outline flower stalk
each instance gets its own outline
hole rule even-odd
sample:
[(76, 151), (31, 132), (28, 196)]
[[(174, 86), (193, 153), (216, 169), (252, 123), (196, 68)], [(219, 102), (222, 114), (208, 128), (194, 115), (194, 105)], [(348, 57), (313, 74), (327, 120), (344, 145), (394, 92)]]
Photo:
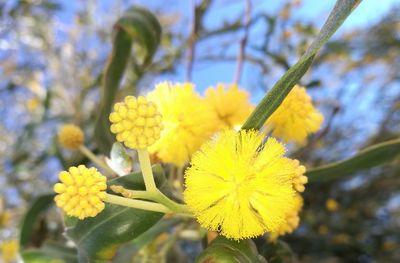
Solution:
[(85, 146), (83, 145), (84, 144), (80, 145), (78, 149), (79, 149), (82, 154), (83, 154), (90, 160), (95, 164), (106, 172), (113, 176), (114, 172), (105, 162), (104, 162), (100, 159), (91, 151)]

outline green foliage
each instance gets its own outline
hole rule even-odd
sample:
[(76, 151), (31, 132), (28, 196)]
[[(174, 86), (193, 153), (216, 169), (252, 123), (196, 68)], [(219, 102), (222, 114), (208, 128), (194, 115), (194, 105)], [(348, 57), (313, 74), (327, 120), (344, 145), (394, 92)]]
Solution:
[(234, 263), (238, 262), (245, 263), (261, 263), (266, 261), (262, 256), (258, 254), (257, 248), (252, 240), (244, 240), (240, 241), (230, 240), (220, 236), (211, 242), (211, 243), (200, 255), (196, 260), (196, 263), (218, 262), (221, 263)]
[(348, 159), (341, 161), (329, 164), (319, 167), (311, 169), (306, 172), (310, 182), (325, 182), (332, 181), (338, 179), (343, 179), (355, 172), (370, 168), (377, 166), (394, 159), (400, 154), (400, 139), (399, 139), (389, 141), (373, 145), (362, 150), (354, 156)]
[(41, 249), (32, 249), (23, 251), (21, 255), (25, 263), (78, 263), (77, 255), (77, 251), (72, 248), (68, 248), (62, 245), (57, 244), (53, 243), (45, 244)]
[(35, 225), (38, 221), (39, 217), (51, 206), (54, 204), (54, 198), (55, 194), (51, 193), (47, 194), (44, 194), (36, 198), (32, 203), (30, 207), (26, 213), (22, 221), (20, 233), (20, 244), (21, 248), (27, 247), (33, 236), (34, 235)]
[(266, 121), (279, 106), (294, 86), (306, 72), (311, 65), (314, 58), (319, 49), (323, 46), (340, 26), (358, 3), (361, 0), (338, 0), (335, 6), (321, 30), (305, 54), (300, 58), (298, 62), (287, 71), (276, 83), (257, 106), (251, 115), (247, 120), (242, 127), (242, 129), (260, 129)]
[[(109, 129), (110, 124), (108, 118), (110, 112), (113, 104), (121, 81), (128, 64), (133, 44), (138, 44), (141, 48), (142, 53), (145, 53), (141, 63), (139, 58), (140, 53), (138, 50), (135, 54), (135, 59), (133, 62), (136, 73), (141, 75), (144, 70), (150, 63), (155, 53), (160, 42), (161, 34), (161, 27), (156, 17), (146, 9), (139, 7), (132, 7), (114, 24), (113, 50), (108, 59), (107, 64), (103, 73), (100, 111), (98, 117), (96, 124), (94, 138), (98, 146), (104, 153), (108, 153), (114, 139)], [(132, 93), (135, 93), (133, 86)]]
[[(164, 214), (114, 205), (110, 204), (106, 204), (106, 208), (101, 213), (95, 217), (77, 221), (74, 225), (70, 225), (66, 230), (67, 236), (73, 240), (77, 248), (80, 262), (86, 262), (96, 260), (109, 260), (113, 258), (119, 246), (136, 238), (146, 231), (159, 221)], [(141, 172), (136, 173), (117, 178), (109, 181), (109, 185), (121, 185), (129, 189), (144, 190), (144, 184)], [(167, 186), (161, 166), (155, 166), (153, 171), (155, 176), (157, 185), (161, 191), (167, 191)]]

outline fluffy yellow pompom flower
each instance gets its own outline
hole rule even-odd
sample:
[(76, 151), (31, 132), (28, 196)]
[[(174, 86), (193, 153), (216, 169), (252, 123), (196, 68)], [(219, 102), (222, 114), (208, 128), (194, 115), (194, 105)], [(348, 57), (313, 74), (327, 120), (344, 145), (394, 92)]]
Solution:
[(269, 238), (272, 241), (274, 241), (280, 236), (291, 233), (299, 226), (300, 220), (299, 214), (301, 211), (304, 202), (302, 197), (298, 194), (297, 194), (294, 200), (294, 206), (293, 210), (289, 211), (289, 212), (286, 216), (286, 222), (283, 224), (281, 226), (277, 231), (270, 233)]
[(159, 109), (163, 117), (162, 121), (164, 128), (158, 141), (149, 148), (150, 153), (154, 153), (164, 162), (171, 163), (182, 166), (201, 145), (206, 140), (213, 134), (217, 126), (217, 118), (215, 113), (212, 108), (208, 106), (206, 102), (195, 92), (193, 84), (189, 83), (177, 83), (173, 84), (168, 82), (164, 82), (157, 85), (154, 91), (150, 92), (148, 95), (149, 100), (155, 102)]
[(227, 87), (223, 84), (219, 84), (215, 87), (211, 87), (206, 90), (205, 95), (207, 103), (214, 109), (217, 115), (220, 122), (222, 128), (226, 127), (233, 128), (237, 125), (242, 125), (254, 108), (251, 104), (249, 100), (249, 93), (245, 90), (241, 89), (235, 84), (228, 85)]
[(0, 261), (5, 263), (16, 262), (17, 258), (18, 258), (19, 244), (18, 240), (14, 239), (13, 240), (9, 240), (5, 241), (0, 245), (0, 249), (3, 261)]
[(60, 172), (59, 177), (60, 183), (55, 184), (53, 189), (57, 194), (55, 198), (56, 205), (64, 210), (67, 215), (83, 219), (87, 217), (94, 217), (103, 210), (105, 206), (103, 200), (106, 195), (105, 191), (107, 187), (106, 182), (106, 177), (99, 173), (96, 168), (88, 168), (83, 165), (79, 165), (78, 167), (70, 167), (68, 171), (64, 171)]
[(303, 144), (309, 134), (314, 133), (319, 130), (323, 121), (323, 115), (313, 106), (311, 97), (307, 93), (305, 88), (300, 86), (296, 85), (273, 114), (269, 118), (266, 123), (273, 131), (272, 135), (282, 139), (286, 142), (292, 141), (301, 144)]
[(185, 174), (185, 184), (184, 199), (201, 225), (211, 231), (219, 231), (228, 238), (239, 239), (254, 237), (267, 232), (277, 232), (286, 222), (286, 217), (295, 207), (295, 191), (293, 187), (293, 179), (296, 173), (292, 160), (284, 157), (285, 147), (273, 138), (269, 138), (263, 146), (263, 135), (255, 131), (243, 131), (237, 132), (231, 131), (225, 131), (212, 140), (204, 144), (199, 151), (194, 154), (191, 163)]
[(111, 130), (116, 136), (117, 141), (122, 142), (128, 147), (134, 149), (142, 149), (152, 145), (155, 141), (159, 139), (162, 128), (161, 120), (162, 120), (161, 114), (158, 111), (156, 105), (152, 102), (148, 101), (145, 97), (141, 96), (137, 98), (133, 96), (126, 96), (123, 102), (114, 104), (114, 111), (110, 114), (109, 119), (112, 123)]
[(78, 126), (71, 124), (67, 124), (63, 126), (62, 126), (58, 133), (58, 140), (60, 144), (64, 147), (68, 149), (76, 149), (83, 144), (84, 140), (84, 136), (83, 132)]

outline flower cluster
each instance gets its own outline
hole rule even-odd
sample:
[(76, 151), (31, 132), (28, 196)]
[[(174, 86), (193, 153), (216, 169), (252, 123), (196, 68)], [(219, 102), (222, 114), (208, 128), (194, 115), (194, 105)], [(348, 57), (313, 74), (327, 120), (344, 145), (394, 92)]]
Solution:
[(273, 130), (272, 135), (275, 137), (283, 139), (283, 141), (288, 142), (292, 141), (301, 144), (303, 144), (309, 134), (314, 133), (319, 130), (323, 121), (323, 115), (313, 106), (311, 97), (307, 93), (305, 88), (300, 86), (296, 85), (273, 114), (269, 118), (266, 123), (269, 128)]
[(105, 206), (102, 200), (105, 198), (105, 189), (107, 188), (106, 181), (106, 177), (102, 175), (94, 168), (88, 168), (83, 165), (76, 167), (70, 167), (68, 171), (63, 171), (58, 175), (61, 182), (54, 185), (54, 190), (57, 194), (55, 198), (56, 205), (61, 208), (70, 216), (78, 217), (79, 219), (83, 219), (87, 217), (94, 217), (103, 210)]
[(116, 103), (114, 106), (114, 111), (110, 114), (109, 119), (112, 123), (110, 131), (116, 134), (116, 139), (120, 142), (122, 142), (129, 148), (135, 149), (140, 148), (145, 148), (151, 145), (159, 139), (162, 128), (161, 122), (162, 118), (155, 104), (149, 101), (143, 96), (136, 98), (132, 96), (126, 96), (124, 102)]
[(159, 140), (149, 148), (149, 151), (154, 154), (164, 162), (175, 164), (182, 167), (190, 157), (201, 145), (205, 141), (214, 133), (217, 125), (217, 118), (215, 113), (212, 108), (208, 106), (204, 100), (194, 89), (194, 85), (190, 83), (179, 83), (173, 84), (169, 82), (164, 82), (157, 85), (154, 91), (150, 92), (148, 95), (149, 100), (154, 102), (158, 107), (163, 117), (162, 123), (164, 127)]
[(235, 84), (225, 86), (224, 84), (219, 84), (215, 87), (208, 88), (205, 92), (205, 97), (208, 104), (213, 108), (217, 115), (219, 121), (222, 128), (234, 128), (243, 124), (247, 118), (248, 118), (254, 107), (251, 104), (249, 100), (249, 93), (245, 90), (240, 88)]
[(284, 157), (285, 147), (273, 138), (269, 138), (263, 146), (263, 135), (255, 131), (242, 131), (238, 133), (230, 130), (220, 134), (214, 139), (204, 144), (198, 152), (193, 156), (190, 168), (186, 169), (184, 200), (192, 210), (201, 225), (206, 228), (213, 231), (219, 231), (226, 237), (236, 239), (251, 238), (267, 232), (278, 232), (286, 223), (287, 218), (295, 208), (296, 191), (293, 187), (293, 179), (298, 175), (293, 160)]
[[(235, 85), (226, 86), (222, 84), (207, 89), (204, 96), (197, 94), (192, 83), (176, 83), (164, 82), (159, 84), (145, 97), (126, 96), (123, 102), (116, 103), (109, 117), (111, 124), (110, 129), (116, 136), (117, 141), (122, 142), (129, 148), (137, 150), (146, 191), (133, 191), (115, 185), (113, 190), (123, 196), (114, 196), (106, 193), (106, 177), (102, 175), (94, 168), (87, 168), (81, 165), (59, 173), (60, 182), (54, 186), (56, 204), (69, 215), (82, 219), (95, 216), (103, 210), (106, 202), (159, 212), (184, 210), (181, 205), (167, 200), (157, 188), (154, 180), (148, 151), (165, 163), (170, 163), (182, 167), (191, 159), (190, 165), (185, 172), (185, 189), (183, 195), (187, 207), (201, 225), (209, 230), (219, 232), (226, 237), (238, 240), (258, 236), (268, 232), (271, 240), (275, 240), (279, 236), (293, 231), (299, 224), (299, 214), (304, 203), (300, 193), (304, 191), (307, 178), (304, 174), (306, 169), (299, 161), (285, 157), (285, 146), (272, 137), (265, 139), (265, 134), (252, 130), (235, 131), (249, 116), (253, 108), (249, 100), (249, 94)], [(324, 118), (313, 106), (304, 88), (296, 86), (266, 123), (272, 130), (272, 134), (285, 141), (292, 141), (303, 143), (308, 134), (318, 130)], [(69, 149), (78, 148), (84, 153), (90, 151), (83, 146), (83, 133), (77, 126), (67, 125), (60, 130), (59, 137), (60, 143)], [(158, 204), (141, 200), (129, 200), (136, 196), (153, 201), (161, 201)], [(96, 164), (102, 164), (97, 160)]]

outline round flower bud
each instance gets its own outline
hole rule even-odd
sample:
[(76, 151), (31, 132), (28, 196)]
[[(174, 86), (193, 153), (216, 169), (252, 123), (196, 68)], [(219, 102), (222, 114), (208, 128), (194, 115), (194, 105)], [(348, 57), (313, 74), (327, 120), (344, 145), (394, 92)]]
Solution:
[(84, 140), (84, 134), (82, 130), (77, 126), (72, 124), (67, 124), (63, 126), (62, 126), (58, 133), (58, 140), (61, 145), (65, 148), (73, 150), (78, 148), (83, 144)]
[(110, 129), (112, 133), (116, 134), (117, 141), (122, 142), (129, 148), (136, 149), (146, 148), (151, 145), (160, 138), (160, 134), (162, 129), (161, 116), (156, 106), (153, 102), (148, 101), (145, 97), (141, 96), (137, 98), (133, 96), (126, 96), (124, 102), (116, 103), (114, 106), (114, 111), (110, 114), (109, 119), (112, 124)]
[(95, 167), (88, 168), (83, 165), (76, 167), (70, 167), (68, 171), (64, 171), (60, 172), (59, 177), (60, 183), (56, 183), (53, 188), (53, 189), (57, 194), (55, 198), (56, 205), (64, 210), (67, 215), (83, 219), (89, 217), (93, 217), (100, 213), (105, 207), (103, 200), (106, 195), (105, 191), (107, 187), (106, 182), (106, 177), (99, 173)]

